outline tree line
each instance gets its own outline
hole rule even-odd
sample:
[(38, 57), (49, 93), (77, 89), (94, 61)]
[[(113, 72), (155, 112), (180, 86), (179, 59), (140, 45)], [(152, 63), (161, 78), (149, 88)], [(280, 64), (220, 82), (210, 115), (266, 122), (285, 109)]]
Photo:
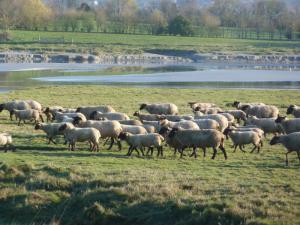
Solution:
[(257, 0), (246, 3), (239, 0), (215, 0), (210, 6), (203, 6), (199, 5), (197, 0), (188, 0), (185, 4), (179, 5), (175, 4), (173, 0), (152, 0), (143, 7), (139, 7), (135, 0), (105, 0), (96, 5), (90, 5), (83, 2), (80, 6), (76, 5), (76, 0), (53, 0), (46, 4), (40, 0), (26, 0), (26, 4), (21, 0), (0, 0), (0, 28), (7, 30), (12, 29), (41, 30), (83, 32), (131, 33), (138, 34), (169, 35), (196, 36), (206, 36), (267, 39), (300, 39), (300, 6), (290, 7), (282, 0)]

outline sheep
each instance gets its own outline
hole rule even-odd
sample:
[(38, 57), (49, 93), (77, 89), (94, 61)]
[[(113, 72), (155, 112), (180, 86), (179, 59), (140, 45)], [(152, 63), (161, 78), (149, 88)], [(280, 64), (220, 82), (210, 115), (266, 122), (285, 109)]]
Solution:
[(295, 132), (293, 133), (292, 133), (285, 135), (274, 136), (270, 142), (270, 145), (281, 144), (287, 149), (286, 158), (286, 166), (288, 166), (288, 154), (295, 151), (297, 152), (297, 154), (300, 164), (300, 132)]
[(4, 146), (4, 152), (8, 152), (7, 151), (9, 147), (12, 151), (15, 151), (15, 147), (12, 143), (12, 136), (10, 134), (6, 133), (1, 133), (0, 136), (0, 145), (3, 146)]
[[(48, 144), (52, 143), (56, 144), (57, 143), (53, 140), (56, 136), (60, 135), (63, 135), (63, 132), (58, 130), (60, 127), (66, 123), (53, 123), (49, 124), (43, 123), (37, 123), (35, 126), (35, 130), (39, 130), (39, 129), (44, 131), (45, 132), (48, 139)], [(69, 127), (73, 127), (74, 126), (70, 123), (69, 122)]]
[(245, 112), (241, 110), (227, 110), (223, 112), (231, 114), (236, 119), (239, 124), (241, 120), (246, 121), (247, 117)]
[(60, 127), (59, 130), (64, 132), (66, 140), (69, 142), (69, 150), (74, 151), (76, 146), (76, 142), (83, 142), (88, 141), (90, 145), (90, 150), (93, 151), (99, 151), (99, 140), (101, 136), (100, 132), (97, 129), (93, 128), (77, 128), (73, 126), (70, 126), (66, 123)]
[(190, 109), (195, 110), (197, 107), (201, 109), (216, 107), (216, 104), (212, 103), (208, 103), (194, 102), (189, 102), (188, 105), (192, 108)]
[(174, 122), (178, 122), (182, 120), (192, 120), (195, 118), (191, 115), (161, 115), (160, 114), (159, 119), (168, 119), (170, 121)]
[(142, 124), (144, 125), (140, 125), (145, 128), (148, 133), (156, 133), (156, 128), (154, 126), (147, 124)]
[(233, 143), (234, 151), (235, 153), (236, 151), (236, 149), (239, 145), (239, 149), (244, 152), (246, 152), (243, 150), (243, 146), (247, 144), (253, 144), (254, 146), (254, 147), (251, 152), (252, 154), (256, 148), (258, 152), (259, 152), (262, 145), (262, 141), (261, 137), (258, 133), (254, 131), (236, 130), (228, 128), (226, 128), (224, 132), (225, 137), (226, 136), (229, 136)]
[(218, 130), (220, 126), (218, 122), (216, 120), (210, 119), (197, 119), (192, 121), (194, 122), (198, 125), (200, 129), (214, 129)]
[(199, 106), (195, 108), (194, 111), (198, 111), (203, 113), (206, 114), (216, 114), (223, 111), (221, 108), (217, 107), (205, 108), (200, 108)]
[(14, 109), (19, 110), (31, 109), (30, 105), (27, 102), (19, 100), (15, 100), (1, 104), (0, 105), (0, 112), (4, 111), (2, 110), (7, 110), (10, 114), (10, 118), (12, 121), (12, 116), (13, 116), (12, 112)]
[(262, 103), (245, 103), (237, 101), (234, 101), (232, 105), (232, 107), (236, 107), (236, 109), (241, 109), (245, 106), (253, 106), (258, 105), (263, 106), (266, 104)]
[(120, 124), (128, 125), (132, 125), (141, 126), (144, 124), (140, 121), (138, 120), (117, 120)]
[(178, 145), (177, 147), (181, 150), (181, 158), (183, 155), (183, 150), (186, 148), (191, 147), (193, 148), (193, 152), (191, 156), (197, 157), (196, 150), (197, 147), (202, 148), (204, 152), (204, 157), (206, 153), (206, 148), (212, 147), (214, 151), (212, 158), (213, 159), (214, 159), (217, 153), (217, 148), (221, 149), (224, 155), (224, 158), (227, 159), (227, 156), (226, 151), (224, 147), (224, 142), (225, 138), (223, 134), (219, 131), (215, 130), (179, 130), (175, 128), (174, 127), (168, 135), (170, 139), (176, 140), (176, 141)]
[(110, 106), (106, 106), (102, 105), (104, 106), (100, 106), (84, 107), (78, 107), (76, 110), (76, 112), (80, 112), (80, 113), (84, 114), (87, 119), (91, 119), (91, 114), (96, 111), (103, 112), (101, 113), (117, 112)]
[(90, 116), (91, 119), (96, 120), (103, 120), (105, 118), (109, 120), (128, 120), (130, 119), (129, 116), (124, 113), (115, 112), (111, 113), (103, 113), (98, 111), (94, 111), (96, 112), (93, 112)]
[(32, 109), (22, 110), (14, 110), (16, 109), (12, 110), (12, 115), (15, 115), (17, 120), (19, 120), (18, 125), (19, 127), (22, 119), (25, 125), (25, 120), (30, 120), (30, 121), (34, 120), (35, 124), (41, 119), (41, 115), (39, 111), (37, 110)]
[(264, 135), (264, 131), (256, 126), (252, 126), (250, 127), (246, 126), (238, 127), (231, 126), (230, 128), (235, 130), (238, 131), (253, 131), (259, 134), (260, 138), (263, 139)]
[(195, 122), (191, 121), (184, 121), (176, 122), (168, 121), (167, 119), (163, 119), (161, 120), (160, 121), (160, 126), (163, 127), (175, 128), (184, 129), (195, 130), (199, 130), (199, 127)]
[(53, 106), (51, 107), (46, 107), (46, 109), (42, 112), (46, 115), (47, 119), (47, 123), (49, 121), (53, 121), (53, 119), (55, 116), (56, 112), (63, 112), (64, 108), (60, 106)]
[(233, 125), (235, 120), (234, 116), (229, 113), (221, 112), (217, 113), (226, 117), (229, 123), (229, 125)]
[(166, 114), (173, 115), (179, 115), (178, 108), (175, 104), (171, 103), (164, 103), (150, 104), (146, 104), (144, 103), (140, 105), (140, 110), (145, 110), (149, 112), (147, 113), (153, 114), (157, 114), (161, 115), (163, 114), (168, 115)]
[(278, 116), (276, 120), (275, 119), (275, 124), (276, 122), (278, 126), (280, 131), (283, 133), (288, 134), (295, 132), (300, 132), (300, 118), (298, 118), (287, 120), (286, 117)]
[(133, 150), (135, 150), (139, 153), (137, 149), (138, 148), (140, 148), (142, 150), (142, 154), (144, 155), (142, 149), (146, 147), (150, 148), (150, 149), (153, 153), (153, 147), (156, 147), (158, 151), (157, 157), (158, 156), (160, 155), (163, 156), (163, 149), (162, 144), (164, 140), (164, 138), (159, 134), (138, 134), (134, 135), (129, 133), (123, 132), (121, 132), (118, 139), (125, 140), (130, 147), (129, 148), (127, 155), (129, 156), (132, 154)]
[(286, 114), (288, 115), (291, 114), (296, 118), (300, 118), (300, 107), (295, 105), (290, 105), (287, 110)]
[(158, 121), (140, 121), (145, 125), (150, 125), (154, 127), (156, 132), (158, 132), (161, 128), (160, 122)]
[(121, 150), (121, 145), (120, 143), (117, 139), (122, 130), (121, 124), (117, 121), (98, 121), (92, 120), (82, 121), (81, 118), (77, 117), (75, 117), (74, 120), (74, 124), (76, 124), (80, 127), (91, 127), (95, 128), (99, 130), (103, 139), (110, 138), (111, 138), (111, 143), (108, 149), (109, 150), (111, 149), (114, 143), (115, 139), (117, 140), (117, 145), (118, 143), (119, 150)]
[(140, 126), (126, 125), (122, 125), (121, 123), (122, 131), (123, 132), (125, 132), (133, 134), (145, 134), (149, 133), (147, 131), (144, 127)]
[(86, 118), (84, 114), (76, 112), (74, 113), (68, 113), (56, 112), (55, 116), (56, 117), (52, 118), (58, 122), (62, 122), (65, 121), (63, 120), (67, 118), (71, 118), (75, 119), (73, 118), (78, 117), (82, 120), (80, 121), (86, 121)]
[(265, 138), (267, 134), (270, 133), (277, 134), (275, 133), (280, 133), (280, 130), (278, 126), (275, 121), (275, 119), (271, 118), (257, 118), (256, 116), (252, 116), (247, 119), (245, 124), (248, 125), (254, 125), (263, 130), (264, 132), (264, 134)]
[(42, 105), (38, 102), (34, 100), (25, 100), (25, 102), (29, 104), (32, 110), (33, 109), (38, 110), (40, 112), (42, 112)]
[(250, 106), (252, 105), (247, 105), (245, 106), (244, 106), (240, 109), (243, 110), (247, 115), (248, 116), (255, 116), (258, 118), (277, 118), (278, 114), (279, 114), (279, 110), (276, 106), (266, 105), (258, 105)]
[(158, 121), (160, 119), (160, 115), (156, 114), (145, 114), (141, 113), (138, 111), (137, 111), (132, 115), (138, 117), (142, 122), (142, 120), (153, 121)]
[(200, 114), (199, 116), (198, 112), (195, 112), (195, 119), (212, 119), (218, 122), (219, 124), (219, 130), (222, 132), (227, 128), (229, 124), (228, 120), (225, 116), (218, 114), (214, 114), (202, 115)]

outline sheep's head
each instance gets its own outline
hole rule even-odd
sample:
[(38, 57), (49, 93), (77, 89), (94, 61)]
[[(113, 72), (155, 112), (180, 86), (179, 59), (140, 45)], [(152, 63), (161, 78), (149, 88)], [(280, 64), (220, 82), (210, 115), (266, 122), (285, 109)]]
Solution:
[(232, 105), (232, 106), (237, 108), (240, 103), (239, 101), (234, 101)]
[(167, 127), (163, 127), (159, 130), (159, 134), (162, 135), (163, 135), (170, 131), (171, 130)]
[(286, 119), (286, 116), (280, 116), (278, 115), (277, 119), (275, 121), (276, 123), (280, 123)]
[(97, 111), (95, 111), (91, 113), (89, 117), (91, 117), (88, 119), (93, 119), (91, 120), (95, 119), (96, 115), (97, 115)]
[(140, 115), (139, 111), (135, 111), (137, 112), (134, 112), (133, 116), (139, 116)]
[(179, 130), (178, 128), (173, 128), (170, 132), (168, 136), (170, 137), (168, 138), (173, 138)]
[(271, 140), (269, 144), (272, 145), (274, 145), (280, 143), (280, 136), (274, 136)]
[(68, 126), (66, 125), (68, 124), (62, 124), (64, 125), (60, 126), (58, 130), (61, 131), (62, 131), (66, 130)]
[(16, 113), (16, 110), (14, 109), (10, 111), (10, 114), (13, 115)]
[(290, 105), (288, 108), (286, 113), (287, 115), (292, 114), (294, 109), (295, 109), (295, 105)]
[(194, 108), (195, 113), (196, 112), (201, 110), (201, 108), (202, 107), (198, 106)]
[(48, 107), (43, 111), (45, 114), (49, 114), (50, 112), (50, 108)]
[(128, 137), (128, 133), (126, 132), (121, 132), (118, 137), (120, 140), (124, 140)]
[(144, 103), (140, 105), (140, 109), (138, 110), (142, 110), (148, 105)]
[(40, 123), (38, 123), (36, 124), (34, 129), (37, 130), (41, 129), (41, 127), (42, 127)]
[(4, 104), (0, 104), (0, 111), (1, 113), (4, 109), (5, 104), (4, 106)]
[(76, 112), (80, 112), (82, 109), (83, 108), (79, 107), (76, 109)]
[(82, 120), (82, 118), (78, 116), (77, 116), (73, 118), (73, 124), (76, 125), (80, 124), (80, 123)]

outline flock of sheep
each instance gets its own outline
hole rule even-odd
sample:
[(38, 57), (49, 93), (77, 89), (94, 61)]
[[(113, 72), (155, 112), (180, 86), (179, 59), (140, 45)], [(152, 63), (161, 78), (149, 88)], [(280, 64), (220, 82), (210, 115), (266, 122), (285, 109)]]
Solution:
[[(129, 146), (127, 155), (131, 155), (133, 151), (144, 154), (144, 150), (147, 149), (147, 153), (152, 155), (155, 147), (159, 156), (163, 156), (163, 146), (166, 144), (174, 149), (174, 154), (179, 153), (183, 158), (185, 149), (192, 148), (191, 157), (197, 157), (197, 148), (202, 149), (205, 158), (207, 148), (213, 148), (212, 160), (216, 157), (218, 149), (222, 151), (225, 159), (228, 159), (224, 145), (225, 140), (230, 138), (235, 152), (237, 148), (244, 152), (244, 145), (253, 144), (252, 152), (259, 152), (263, 145), (263, 141), (267, 134), (275, 134), (271, 140), (270, 145), (281, 143), (287, 149), (286, 162), (288, 166), (288, 154), (296, 150), (300, 162), (300, 107), (292, 104), (287, 110), (287, 114), (291, 114), (296, 118), (288, 119), (279, 115), (279, 111), (277, 107), (260, 103), (247, 103), (235, 102), (231, 105), (237, 109), (231, 110), (224, 110), (212, 103), (189, 102), (192, 111), (192, 115), (179, 115), (178, 107), (173, 103), (155, 104), (141, 104), (139, 110), (132, 115), (139, 119), (132, 119), (124, 113), (117, 112), (110, 106), (80, 107), (73, 109), (69, 109), (57, 106), (43, 108), (41, 104), (33, 100), (14, 100), (0, 105), (0, 112), (7, 110), (10, 114), (11, 121), (15, 115), (19, 126), (21, 122), (34, 121), (36, 130), (43, 130), (46, 134), (48, 141), (56, 144), (55, 137), (59, 135), (64, 136), (65, 144), (68, 144), (68, 149), (74, 151), (78, 142), (88, 142), (91, 151), (99, 151), (99, 142), (101, 138), (106, 139), (105, 144), (110, 142), (109, 150), (116, 142), (120, 151), (122, 148), (121, 141), (125, 141)], [(11, 135), (3, 132), (0, 136), (0, 145), (4, 146), (5, 152), (10, 148), (14, 150)], [(46, 114), (47, 122), (45, 124), (42, 114)], [(144, 109), (148, 114), (139, 112)]]

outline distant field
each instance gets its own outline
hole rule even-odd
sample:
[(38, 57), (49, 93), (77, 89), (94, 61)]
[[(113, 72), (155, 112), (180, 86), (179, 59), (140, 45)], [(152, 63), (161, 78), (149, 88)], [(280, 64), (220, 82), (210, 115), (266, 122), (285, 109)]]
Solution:
[[(300, 42), (292, 41), (274, 41), (233, 39), (213, 38), (186, 37), (172, 36), (131, 35), (121, 34), (84, 33), (60, 32), (20, 31), (11, 31), (13, 42), (9, 44), (0, 44), (0, 50), (10, 49), (19, 50), (52, 51), (83, 52), (87, 52), (96, 54), (107, 53), (141, 53), (147, 51), (154, 52), (171, 53), (176, 54), (192, 52), (204, 53), (219, 52), (227, 53), (234, 52), (257, 54), (270, 54), (274, 53), (281, 54), (299, 54), (300, 50)], [(66, 44), (41, 44), (37, 43), (39, 38), (43, 40), (47, 39), (64, 38)]]
[[(116, 147), (110, 152), (101, 147), (100, 153), (91, 153), (86, 150), (87, 144), (79, 144), (81, 149), (75, 152), (68, 152), (64, 145), (47, 145), (43, 132), (34, 131), (32, 125), (17, 127), (15, 121), (9, 122), (7, 113), (1, 112), (0, 117), (1, 132), (8, 132), (13, 134), (17, 152), (0, 153), (0, 224), (137, 224), (171, 224), (193, 225), (200, 224), (300, 224), (300, 182), (299, 175), (300, 167), (296, 154), (290, 154), (290, 167), (284, 167), (284, 150), (282, 146), (270, 147), (267, 139), (260, 154), (249, 154), (250, 146), (247, 147), (247, 153), (232, 153), (230, 141), (225, 142), (229, 159), (225, 161), (221, 152), (214, 161), (210, 159), (212, 151), (208, 150), (208, 157), (204, 159), (200, 151), (198, 159), (174, 157), (171, 149), (165, 148), (165, 156), (160, 159), (156, 157), (124, 157), (127, 150), (126, 144), (121, 152), (116, 151)], [(221, 107), (234, 100), (263, 102), (277, 105), (284, 114), (286, 106), (298, 102), (300, 95), (299, 91), (274, 91), (175, 89), (108, 87), (104, 86), (80, 86), (60, 86), (32, 88), (1, 95), (2, 99), (35, 99), (46, 105), (61, 105), (67, 107), (76, 107), (82, 105), (110, 104), (119, 111), (131, 114), (138, 109), (138, 104), (144, 102), (175, 102), (183, 113), (191, 113), (186, 103), (195, 100), (217, 103)]]

